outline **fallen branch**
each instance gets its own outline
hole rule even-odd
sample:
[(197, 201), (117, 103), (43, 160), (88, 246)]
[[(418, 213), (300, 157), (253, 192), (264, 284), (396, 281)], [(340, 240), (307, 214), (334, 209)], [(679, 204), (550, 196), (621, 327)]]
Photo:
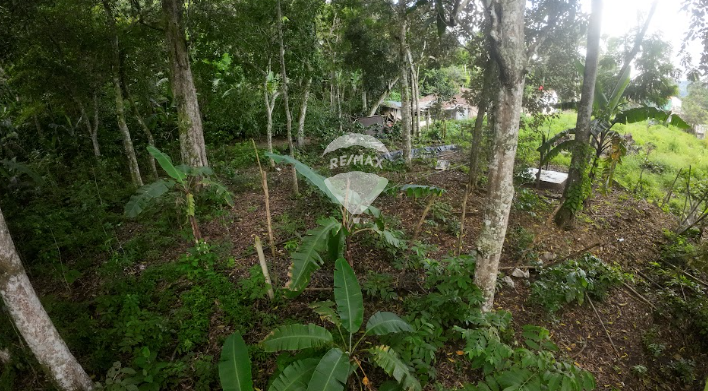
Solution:
[(609, 332), (605, 326), (600, 315), (596, 309), (591, 299), (587, 293), (586, 292), (586, 297), (597, 317), (601, 325), (604, 330), (609, 341), (610, 342), (613, 349), (617, 355), (617, 357), (620, 357), (620, 354), (613, 341)]
[(623, 282), (624, 287), (626, 288), (637, 297), (647, 304), (655, 310), (658, 309), (651, 302), (642, 295), (639, 293), (629, 285), (627, 283)]

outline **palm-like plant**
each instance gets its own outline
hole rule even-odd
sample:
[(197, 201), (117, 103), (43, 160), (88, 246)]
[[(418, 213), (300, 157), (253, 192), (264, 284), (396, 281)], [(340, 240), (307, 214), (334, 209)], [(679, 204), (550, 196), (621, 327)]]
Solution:
[(152, 146), (148, 146), (147, 150), (157, 161), (170, 178), (165, 180), (161, 178), (152, 183), (138, 189), (125, 206), (125, 215), (130, 218), (135, 218), (146, 208), (149, 203), (167, 193), (172, 189), (176, 189), (182, 195), (186, 208), (185, 212), (193, 232), (195, 241), (198, 242), (202, 239), (195, 214), (195, 202), (194, 195), (198, 188), (208, 186), (215, 188), (217, 195), (233, 207), (233, 199), (231, 194), (224, 185), (208, 178), (214, 173), (209, 167), (192, 167), (184, 165), (175, 166), (169, 156)]
[[(380, 345), (361, 350), (360, 344), (366, 337), (413, 331), (410, 325), (391, 312), (378, 312), (369, 318), (364, 331), (360, 332), (363, 323), (364, 309), (361, 288), (352, 268), (342, 257), (335, 262), (334, 283), (334, 301), (316, 302), (310, 306), (320, 317), (333, 325), (336, 330), (336, 336), (323, 327), (312, 324), (296, 324), (280, 326), (273, 331), (260, 343), (266, 352), (294, 351), (306, 351), (305, 357), (290, 364), (272, 381), (268, 391), (304, 390), (313, 391), (342, 391), (353, 373), (364, 385), (369, 384), (369, 379), (361, 365), (361, 359), (368, 357), (371, 363), (380, 367), (406, 391), (421, 391), (421, 386), (409, 367), (390, 346)], [(247, 352), (247, 346), (239, 334), (235, 333), (227, 339), (223, 349), (219, 365), (220, 380), (224, 391), (252, 391), (251, 365)]]
[[(351, 213), (342, 205), (342, 201), (330, 189), (325, 182), (325, 178), (305, 164), (290, 156), (285, 156), (267, 153), (266, 155), (277, 163), (286, 163), (294, 165), (295, 169), (326, 196), (332, 202), (340, 206), (341, 220), (331, 216), (320, 219), (317, 227), (309, 231), (296, 251), (292, 255), (292, 263), (289, 275), (290, 279), (285, 286), (287, 295), (293, 297), (301, 293), (309, 283), (312, 274), (320, 268), (325, 260), (334, 261), (345, 255), (348, 241), (356, 234), (369, 231), (378, 234), (390, 245), (397, 248), (402, 248), (405, 242), (398, 238), (396, 233), (386, 229), (380, 210), (373, 206), (369, 206), (363, 213), (370, 217), (372, 221), (357, 221)], [(375, 189), (379, 191), (384, 189)]]

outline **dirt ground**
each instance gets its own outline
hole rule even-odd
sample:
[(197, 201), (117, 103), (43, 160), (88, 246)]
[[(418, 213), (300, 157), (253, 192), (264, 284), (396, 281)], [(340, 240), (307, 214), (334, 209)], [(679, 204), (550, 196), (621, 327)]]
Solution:
[[(659, 315), (645, 300), (654, 301), (653, 292), (638, 278), (636, 284), (614, 289), (606, 300), (580, 306), (571, 304), (552, 318), (543, 309), (528, 302), (529, 282), (533, 281), (535, 272), (532, 268), (530, 281), (516, 280), (515, 288), (504, 287), (497, 295), (496, 307), (511, 311), (517, 331), (525, 324), (539, 325), (550, 329), (553, 341), (579, 366), (593, 373), (599, 390), (673, 390), (690, 389), (666, 382), (659, 373), (652, 373), (642, 378), (633, 374), (631, 368), (637, 365), (651, 367), (652, 359), (643, 347), (642, 338), (648, 330), (657, 327), (672, 356), (694, 359), (699, 376), (706, 373), (708, 358), (696, 337), (676, 331), (677, 325)], [(535, 236), (530, 249), (556, 262), (589, 252), (606, 262), (620, 265), (625, 273), (644, 270), (649, 262), (657, 260), (664, 237), (663, 230), (675, 224), (673, 218), (655, 206), (619, 190), (606, 196), (596, 195), (586, 206), (573, 230), (558, 229), (549, 219), (559, 202), (559, 195), (543, 191), (537, 191), (547, 206), (532, 213), (512, 209), (508, 231), (521, 227)], [(258, 261), (252, 250), (253, 236), (267, 237), (262, 191), (257, 189), (236, 195), (238, 208), (233, 224), (224, 231), (224, 224), (213, 220), (204, 230), (207, 240), (230, 240), (242, 272)], [(460, 218), (466, 175), (455, 167), (463, 158), (462, 151), (445, 156), (453, 163), (450, 171), (434, 171), (429, 165), (421, 164), (408, 173), (386, 173), (387, 178), (394, 183), (411, 183), (437, 186), (448, 190), (439, 200), (452, 206), (452, 214)], [(323, 206), (306, 198), (294, 199), (290, 194), (290, 174), (284, 169), (270, 172), (271, 210), (274, 221), (285, 212), (303, 219), (307, 227), (312, 227)], [(412, 234), (422, 211), (422, 204), (406, 197), (380, 197), (375, 204), (385, 215), (399, 218), (406, 233)], [(484, 190), (477, 190), (469, 198), (462, 248), (463, 254), (472, 251), (480, 228), (484, 204)], [(326, 290), (332, 283), (328, 272), (324, 270), (314, 276), (311, 285), (316, 290), (307, 292), (291, 303), (282, 315), (309, 313), (306, 303), (316, 298), (326, 299), (331, 293)], [(395, 270), (382, 253), (353, 245), (357, 261), (355, 267), (360, 276), (370, 270), (390, 273)], [(433, 258), (442, 257), (454, 251), (458, 238), (443, 229), (425, 227), (420, 238), (437, 246), (437, 251), (428, 255)], [(452, 348), (438, 352), (438, 379), (449, 387), (459, 387), (468, 379), (460, 379)], [(277, 281), (286, 281), (290, 262), (282, 243), (289, 238), (276, 231), (275, 243), (279, 243), (277, 258), (271, 261)], [(510, 249), (513, 243), (508, 239), (501, 261), (503, 271), (510, 272), (513, 267), (521, 264)], [(255, 331), (247, 337), (254, 343), (262, 338), (264, 331)]]

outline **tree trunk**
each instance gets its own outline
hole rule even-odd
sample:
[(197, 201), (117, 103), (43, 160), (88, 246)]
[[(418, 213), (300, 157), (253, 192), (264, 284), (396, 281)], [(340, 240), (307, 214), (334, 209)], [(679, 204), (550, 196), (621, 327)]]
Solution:
[(94, 131), (94, 127), (83, 104), (80, 100), (77, 100), (80, 110), (82, 117), (84, 120), (85, 125), (87, 129), (88, 134), (92, 143), (94, 155), (97, 159), (101, 156), (100, 147), (98, 143), (97, 136), (97, 132)]
[[(134, 100), (131, 95), (123, 73), (121, 73), (122, 83), (123, 88), (126, 98), (130, 104), (134, 116), (146, 137), (149, 146), (156, 147), (154, 137), (151, 131), (145, 122)], [(158, 172), (156, 166), (156, 160), (153, 156), (149, 156), (149, 162), (150, 166), (151, 174), (156, 180), (159, 178)]]
[[(277, 0), (277, 13), (278, 19), (277, 23), (278, 27), (278, 34), (280, 50), (279, 56), (280, 58), (281, 78), (284, 107), (286, 115), (286, 126), (288, 142), (291, 157), (294, 157), (294, 148), (292, 136), (292, 116), (289, 105), (288, 82), (285, 60), (285, 51), (283, 33), (283, 18), (281, 5), (281, 1)], [(292, 167), (292, 173), (293, 191), (294, 195), (299, 195), (299, 192), (297, 178), (297, 172), (294, 165)]]
[(484, 120), (487, 111), (491, 93), (492, 85), (494, 77), (494, 61), (490, 58), (487, 62), (484, 75), (483, 87), (478, 106), (478, 111), (473, 130), (470, 154), (469, 179), (468, 183), (472, 188), (476, 188), (478, 182), (479, 172), (479, 158), (482, 151), (483, 128)]
[(387, 84), (386, 88), (379, 97), (375, 105), (373, 105), (368, 115), (370, 117), (375, 115), (378, 109), (382, 103), (383, 103), (390, 93), (392, 89), (398, 81), (400, 77), (401, 76), (397, 76), (394, 80), (391, 81)]
[(493, 307), (495, 288), (500, 258), (508, 225), (508, 218), (514, 195), (513, 172), (517, 143), (524, 85), (524, 70), (526, 63), (524, 32), (524, 16), (525, 0), (497, 0), (491, 2), (491, 7), (487, 9), (493, 25), (491, 32), (493, 53), (498, 65), (501, 85), (497, 97), (494, 130), (496, 134), (494, 148), (494, 153), (489, 166), (489, 183), (481, 232), (476, 243), (477, 251), (477, 264), (475, 274), (475, 283), (482, 291), (484, 296), (483, 311), (490, 311)]
[(134, 186), (139, 187), (143, 186), (143, 182), (141, 176), (137, 159), (133, 145), (131, 136), (126, 121), (125, 116), (124, 99), (120, 79), (120, 57), (118, 35), (113, 14), (107, 0), (103, 0), (104, 9), (106, 13), (108, 25), (112, 35), (111, 39), (112, 49), (112, 78), (116, 103), (116, 116), (118, 127), (122, 137), (124, 151), (128, 160), (128, 164), (132, 182)]
[(364, 113), (367, 111), (368, 105), (367, 98), (367, 94), (366, 89), (362, 87), (362, 95), (361, 93), (362, 101), (362, 113)]
[(206, 153), (201, 115), (189, 59), (189, 54), (184, 30), (182, 24), (183, 3), (179, 0), (161, 0), (166, 26), (166, 42), (170, 59), (171, 81), (173, 97), (177, 108), (181, 158), (182, 163), (195, 167), (209, 166)]
[[(264, 85), (264, 99), (266, 108), (267, 122), (266, 132), (267, 134), (267, 144), (269, 153), (273, 154), (272, 134), (272, 130), (273, 124), (272, 115), (277, 97), (279, 92), (275, 91), (271, 95), (269, 92), (268, 79), (268, 75), (270, 75), (271, 69), (269, 64), (268, 68), (268, 72), (266, 73)], [(275, 167), (275, 163), (273, 159), (269, 159), (269, 163), (271, 167)]]
[(400, 9), (401, 24), (399, 41), (400, 45), (399, 52), (401, 87), (401, 130), (403, 138), (403, 155), (406, 165), (412, 166), (411, 123), (410, 94), (409, 73), (410, 69), (407, 59), (407, 52), (408, 50), (406, 40), (407, 29), (406, 8), (406, 1), (399, 1)]
[(304, 147), (304, 129), (310, 91), (312, 80), (311, 76), (306, 83), (300, 110), (298, 122), (298, 132), (297, 139), (299, 149)]
[(554, 216), (554, 221), (558, 226), (566, 228), (572, 226), (576, 213), (580, 207), (579, 197), (571, 195), (577, 192), (584, 192), (584, 184), (588, 181), (587, 174), (587, 168), (592, 155), (592, 149), (589, 143), (591, 132), (591, 120), (594, 98), (594, 94), (600, 50), (600, 42), (602, 19), (602, 0), (593, 0), (587, 39), (587, 48), (581, 99), (579, 105), (576, 126), (575, 142), (567, 181), (563, 196), (563, 203)]
[(3, 216), (0, 209), (0, 295), (12, 320), (39, 363), (59, 389), (68, 391), (93, 389), (92, 381), (65, 344), (42, 305), (27, 276), (16, 250)]

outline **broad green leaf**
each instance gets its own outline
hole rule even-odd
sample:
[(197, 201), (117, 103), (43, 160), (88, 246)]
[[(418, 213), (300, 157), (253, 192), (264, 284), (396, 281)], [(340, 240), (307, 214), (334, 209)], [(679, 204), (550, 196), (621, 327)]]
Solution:
[(293, 362), (282, 371), (280, 375), (276, 378), (268, 389), (268, 391), (305, 391), (320, 360), (316, 358), (310, 358)]
[(317, 365), (313, 375), (307, 387), (307, 391), (342, 391), (348, 379), (350, 369), (349, 356), (337, 348), (333, 348), (326, 353)]
[(401, 191), (403, 191), (408, 197), (412, 197), (417, 198), (430, 196), (431, 195), (440, 196), (447, 191), (444, 189), (433, 186), (417, 185), (412, 184), (408, 184), (401, 187)]
[(171, 180), (158, 179), (158, 180), (150, 184), (140, 187), (125, 206), (124, 214), (129, 218), (134, 218), (138, 216), (152, 200), (159, 197), (168, 192), (170, 188), (174, 186), (175, 182)]
[(328, 259), (335, 260), (344, 256), (344, 252), (346, 245), (346, 241), (347, 233), (345, 229), (339, 229), (336, 233), (332, 232), (329, 236), (328, 243)]
[(320, 302), (316, 302), (309, 305), (312, 310), (319, 315), (321, 319), (326, 320), (338, 326), (342, 324), (337, 313), (334, 308), (335, 303), (330, 300)]
[(265, 352), (272, 352), (284, 350), (297, 350), (320, 347), (328, 345), (332, 343), (332, 336), (330, 332), (322, 327), (312, 324), (305, 325), (299, 324), (292, 324), (279, 327), (272, 331), (262, 342)]
[(380, 345), (369, 350), (372, 356), (373, 362), (380, 367), (390, 376), (397, 380), (404, 390), (409, 391), (420, 391), (422, 388), (420, 384), (413, 374), (411, 370), (389, 346)]
[(363, 321), (363, 314), (364, 310), (363, 303), (363, 297), (359, 283), (353, 270), (344, 258), (340, 258), (335, 262), (334, 283), (334, 294), (338, 312), (344, 328), (352, 334), (357, 332), (360, 328)]
[(148, 146), (147, 149), (150, 154), (155, 158), (166, 173), (180, 184), (184, 184), (186, 177), (186, 173), (174, 166), (172, 162), (170, 157), (153, 146)]
[(342, 224), (330, 216), (329, 218), (318, 221), (319, 226), (312, 230), (308, 231), (301, 244), (292, 256), (292, 263), (289, 275), (290, 279), (284, 287), (288, 290), (287, 295), (291, 297), (297, 296), (308, 284), (312, 273), (320, 268), (323, 261), (321, 254), (328, 250), (328, 242), (331, 232), (339, 230)]
[(237, 332), (227, 338), (222, 349), (221, 355), (218, 368), (221, 385), (224, 391), (253, 391), (253, 386), (251, 368), (251, 363), (248, 354), (248, 349), (243, 339), (240, 334)]
[(44, 179), (27, 165), (23, 163), (17, 162), (14, 158), (12, 159), (4, 159), (0, 161), (0, 165), (8, 171), (8, 177), (16, 176), (9, 173), (12, 172), (19, 174), (24, 174), (30, 177), (34, 181), (36, 186), (43, 186), (45, 183)]
[(234, 202), (233, 197), (231, 193), (224, 185), (219, 182), (210, 179), (204, 178), (201, 181), (202, 185), (209, 186), (214, 188), (217, 195), (222, 199), (230, 206), (234, 206)]
[(376, 312), (368, 321), (366, 327), (367, 334), (383, 335), (391, 333), (396, 333), (404, 331), (413, 331), (413, 329), (410, 325), (395, 314), (390, 312)]
[(625, 90), (630, 82), (630, 76), (628, 72), (626, 76), (623, 80), (618, 81), (618, 85), (616, 86), (610, 99), (607, 105), (607, 113), (614, 113)]
[(265, 155), (277, 163), (286, 163), (294, 165), (297, 172), (304, 176), (308, 181), (314, 185), (328, 197), (333, 203), (339, 204), (339, 202), (332, 192), (329, 189), (325, 183), (325, 178), (317, 173), (311, 168), (305, 164), (300, 162), (292, 157), (291, 156), (266, 153)]

